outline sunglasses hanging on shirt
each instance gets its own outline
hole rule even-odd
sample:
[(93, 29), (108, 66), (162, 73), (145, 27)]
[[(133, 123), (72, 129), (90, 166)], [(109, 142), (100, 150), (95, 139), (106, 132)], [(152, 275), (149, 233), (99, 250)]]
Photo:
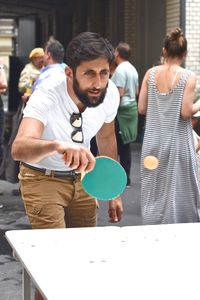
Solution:
[(83, 122), (81, 113), (73, 113), (70, 118), (70, 124), (74, 127), (74, 131), (71, 133), (71, 137), (72, 141), (76, 142), (77, 143), (83, 143), (84, 139), (83, 135), (82, 126)]

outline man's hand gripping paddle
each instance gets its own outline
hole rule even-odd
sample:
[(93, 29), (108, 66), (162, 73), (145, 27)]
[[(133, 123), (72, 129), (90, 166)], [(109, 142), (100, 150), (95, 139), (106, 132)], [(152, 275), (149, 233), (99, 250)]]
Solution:
[(127, 176), (125, 171), (123, 167), (115, 160), (108, 157), (102, 156), (98, 156), (100, 157), (96, 157), (96, 163), (94, 168), (92, 171), (85, 174), (82, 179), (82, 187), (86, 192), (99, 200), (111, 200), (119, 196), (124, 190), (126, 186), (127, 182)]

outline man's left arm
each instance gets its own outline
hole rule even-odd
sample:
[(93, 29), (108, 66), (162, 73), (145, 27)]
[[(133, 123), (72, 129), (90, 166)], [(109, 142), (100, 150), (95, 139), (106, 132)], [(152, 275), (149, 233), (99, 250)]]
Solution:
[[(115, 133), (115, 124), (113, 120), (111, 123), (104, 123), (100, 130), (97, 134), (96, 136), (97, 144), (99, 152), (100, 155), (104, 155), (112, 158), (116, 160), (118, 160), (117, 149), (117, 145)], [(117, 197), (116, 199), (112, 200), (109, 201), (109, 208), (108, 212), (110, 220), (108, 221), (113, 222), (118, 222), (121, 220), (123, 212), (123, 208), (122, 204), (121, 197)]]

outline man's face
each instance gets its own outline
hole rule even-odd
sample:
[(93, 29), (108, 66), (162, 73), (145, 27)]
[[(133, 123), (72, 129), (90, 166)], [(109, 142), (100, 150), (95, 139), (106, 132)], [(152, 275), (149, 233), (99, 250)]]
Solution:
[(99, 58), (94, 60), (90, 61), (83, 62), (77, 67), (75, 76), (73, 76), (73, 89), (75, 94), (85, 107), (95, 107), (102, 103), (104, 99), (107, 89), (109, 77), (109, 64), (107, 60), (103, 58)]

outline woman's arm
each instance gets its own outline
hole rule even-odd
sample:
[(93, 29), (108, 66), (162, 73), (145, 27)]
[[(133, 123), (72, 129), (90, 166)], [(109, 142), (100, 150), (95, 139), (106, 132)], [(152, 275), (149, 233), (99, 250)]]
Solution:
[(138, 110), (141, 115), (146, 115), (147, 108), (148, 92), (148, 84), (149, 74), (149, 70), (148, 70), (145, 75), (143, 79), (143, 80), (141, 88), (139, 95), (138, 106)]

